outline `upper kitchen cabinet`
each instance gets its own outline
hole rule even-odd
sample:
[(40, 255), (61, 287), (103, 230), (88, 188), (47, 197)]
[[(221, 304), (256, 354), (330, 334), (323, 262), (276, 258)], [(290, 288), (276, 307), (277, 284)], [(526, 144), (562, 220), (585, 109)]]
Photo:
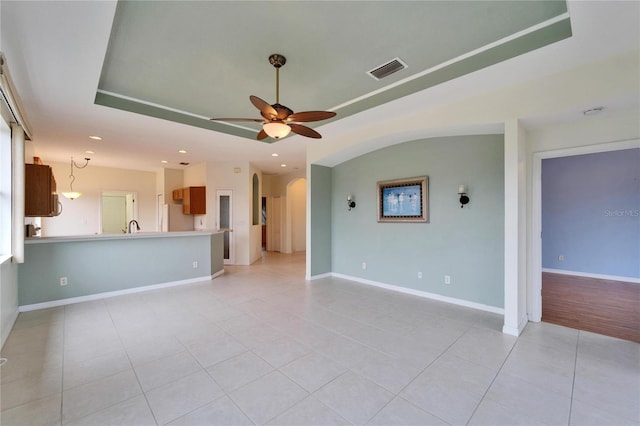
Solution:
[(25, 164), (25, 217), (49, 217), (58, 215), (58, 197), (56, 191), (56, 184), (51, 167), (46, 165), (30, 164)]
[(178, 201), (182, 201), (183, 199), (183, 194), (184, 190), (183, 188), (179, 188), (172, 191), (172, 196), (173, 200)]
[(191, 187), (177, 189), (173, 191), (173, 199), (177, 201), (182, 201), (184, 214), (206, 214), (206, 186), (193, 186)]

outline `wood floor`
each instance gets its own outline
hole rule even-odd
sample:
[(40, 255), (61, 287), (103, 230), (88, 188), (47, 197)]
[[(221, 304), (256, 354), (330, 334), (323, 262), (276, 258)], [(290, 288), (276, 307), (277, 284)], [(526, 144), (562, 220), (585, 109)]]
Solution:
[(593, 332), (636, 342), (640, 342), (640, 284), (543, 272), (542, 280), (542, 320), (548, 322), (573, 328)]

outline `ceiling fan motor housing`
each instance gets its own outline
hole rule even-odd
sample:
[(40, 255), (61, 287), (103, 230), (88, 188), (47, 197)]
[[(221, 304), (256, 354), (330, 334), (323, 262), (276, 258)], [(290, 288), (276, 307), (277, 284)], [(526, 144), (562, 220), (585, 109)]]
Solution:
[(283, 120), (294, 113), (291, 109), (285, 106), (278, 103), (272, 105), (272, 107), (276, 110), (277, 114), (276, 119), (281, 120)]
[(275, 68), (279, 68), (285, 65), (286, 61), (286, 57), (280, 54), (273, 54), (269, 56), (269, 60), (270, 64), (274, 66)]

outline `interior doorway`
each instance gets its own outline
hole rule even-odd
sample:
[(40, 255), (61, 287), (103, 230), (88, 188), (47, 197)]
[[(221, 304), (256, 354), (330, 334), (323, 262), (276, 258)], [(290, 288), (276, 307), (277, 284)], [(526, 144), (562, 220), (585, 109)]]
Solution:
[(106, 191), (101, 193), (101, 234), (113, 234), (128, 233), (127, 227), (130, 221), (137, 218), (137, 207), (136, 202), (137, 194), (134, 192), (112, 191)]
[[(532, 240), (532, 261), (529, 316), (530, 321), (544, 321), (634, 341), (640, 341), (640, 310), (637, 303), (640, 297), (637, 261), (635, 272), (627, 270), (635, 263), (628, 258), (638, 237), (630, 237), (625, 224), (637, 220), (621, 202), (627, 202), (634, 197), (628, 190), (634, 176), (630, 169), (613, 163), (613, 158), (628, 158), (629, 154), (610, 156), (609, 153), (640, 147), (637, 140), (535, 153), (533, 164), (533, 205), (532, 235), (538, 236)], [(622, 212), (619, 217), (610, 212), (616, 207)], [(624, 248), (615, 253), (605, 247)], [(543, 176), (543, 163), (548, 166)], [(619, 175), (633, 175), (623, 179)]]

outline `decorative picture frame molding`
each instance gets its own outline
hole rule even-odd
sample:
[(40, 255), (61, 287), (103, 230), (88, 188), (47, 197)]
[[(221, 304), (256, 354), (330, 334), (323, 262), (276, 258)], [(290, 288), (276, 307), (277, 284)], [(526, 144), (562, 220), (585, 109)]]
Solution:
[(429, 195), (428, 184), (429, 180), (428, 176), (419, 176), (417, 177), (381, 181), (377, 182), (377, 200), (378, 222), (395, 222), (428, 223), (429, 219), (428, 203)]

